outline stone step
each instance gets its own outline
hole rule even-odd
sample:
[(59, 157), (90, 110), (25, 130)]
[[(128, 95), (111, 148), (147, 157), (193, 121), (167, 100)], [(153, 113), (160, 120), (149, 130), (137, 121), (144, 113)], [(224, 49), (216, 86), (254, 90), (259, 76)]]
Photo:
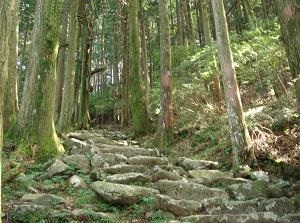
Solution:
[(299, 223), (300, 221), (300, 213), (295, 213), (297, 214), (290, 214), (280, 217), (277, 222), (280, 223)]
[(219, 165), (218, 162), (209, 161), (203, 160), (194, 160), (184, 157), (179, 157), (176, 163), (180, 166), (184, 168), (187, 171), (191, 170), (206, 169), (218, 169)]
[(128, 158), (130, 158), (136, 156), (148, 156), (159, 157), (160, 155), (157, 149), (146, 149), (135, 146), (123, 146), (104, 144), (96, 144), (91, 151), (96, 154), (99, 153), (107, 153), (122, 154)]
[(50, 177), (56, 175), (61, 174), (70, 169), (71, 169), (70, 166), (66, 165), (64, 162), (59, 159), (56, 159), (53, 163), (48, 169), (47, 172)]
[(180, 218), (181, 222), (198, 223), (276, 223), (278, 218), (278, 217), (275, 213), (271, 212), (260, 212), (256, 213), (241, 214), (233, 215), (229, 214), (219, 215), (197, 215)]
[(143, 165), (135, 165), (121, 164), (117, 164), (112, 166), (101, 168), (97, 168), (91, 171), (90, 175), (92, 180), (96, 181), (99, 180), (103, 180), (109, 175), (119, 174), (130, 173), (139, 173), (146, 174), (151, 172), (151, 170), (145, 166)]
[(233, 174), (229, 172), (224, 172), (217, 170), (192, 170), (188, 171), (188, 172), (191, 178), (203, 178), (211, 180), (209, 179), (224, 177), (229, 177), (227, 178), (233, 177)]
[(226, 188), (226, 191), (229, 195), (231, 199), (240, 200), (248, 200), (253, 199), (258, 197), (271, 198), (278, 198), (283, 197), (283, 194), (282, 189), (275, 185), (268, 182), (262, 181), (255, 181), (251, 182), (236, 184), (231, 185)]
[(151, 188), (149, 188), (138, 186), (132, 186), (120, 184), (106, 182), (100, 181), (98, 181), (91, 184), (91, 187), (96, 194), (102, 199), (109, 203), (113, 204), (126, 205), (131, 205), (135, 203), (140, 202), (143, 197), (149, 197), (159, 193), (159, 191)]
[(155, 183), (156, 188), (161, 192), (161, 193), (170, 197), (177, 200), (181, 199), (192, 200), (201, 202), (203, 199), (213, 197), (219, 197), (228, 198), (228, 194), (223, 190), (214, 188), (209, 188), (203, 185), (178, 181), (162, 180), (160, 180)]
[(117, 164), (112, 166), (98, 169), (99, 170), (107, 174), (119, 174), (131, 172), (145, 173), (151, 171), (146, 166), (142, 165), (135, 165), (121, 164)]
[(294, 213), (294, 204), (292, 199), (284, 198), (265, 199), (263, 198), (258, 198), (254, 199), (245, 201), (228, 201), (224, 200), (224, 202), (220, 204), (220, 202), (218, 202), (214, 205), (213, 206), (211, 202), (207, 208), (203, 202), (203, 206), (205, 207), (207, 213), (211, 215), (224, 214), (239, 214), (246, 213), (263, 212), (267, 212), (271, 211), (275, 213), (279, 216), (282, 216), (286, 214)]
[(178, 181), (182, 179), (182, 176), (178, 175), (180, 174), (176, 172), (165, 171), (167, 170), (161, 170), (161, 169), (157, 171), (152, 174), (151, 180), (152, 182), (156, 182), (156, 181), (165, 179), (166, 180)]
[(149, 167), (153, 167), (157, 165), (168, 165), (168, 160), (165, 158), (160, 157), (144, 156), (136, 156), (129, 158), (128, 161), (127, 161), (129, 165), (144, 165)]
[(65, 156), (63, 159), (64, 162), (70, 166), (75, 168), (78, 169), (88, 172), (91, 170), (91, 166), (90, 161), (86, 155), (80, 154), (73, 154), (69, 156)]
[(189, 177), (188, 172), (183, 169), (182, 167), (173, 165), (174, 164), (170, 164), (166, 165), (162, 165), (154, 167), (154, 171), (161, 170), (159, 169), (172, 172), (176, 172), (177, 173), (181, 176)]
[(251, 182), (250, 180), (242, 178), (223, 177), (222, 177), (217, 177), (209, 179), (207, 178), (193, 178), (189, 179), (189, 182), (202, 184), (209, 187), (225, 187), (229, 186), (233, 184), (244, 183)]
[(158, 209), (173, 213), (176, 216), (186, 216), (190, 215), (199, 214), (203, 211), (203, 207), (201, 203), (196, 201), (190, 200), (183, 200), (185, 199), (177, 200), (173, 199), (170, 197), (165, 195), (159, 194), (157, 194), (156, 197), (156, 204), (155, 204)]
[(110, 175), (105, 178), (105, 181), (113, 183), (126, 184), (139, 183), (150, 182), (150, 176), (142, 173), (138, 173), (132, 172), (131, 173), (127, 173)]
[(22, 202), (29, 202), (33, 204), (49, 207), (55, 206), (61, 204), (63, 204), (67, 201), (65, 199), (59, 196), (52, 194), (25, 194), (21, 199)]
[(92, 157), (91, 162), (92, 169), (97, 168), (101, 168), (107, 165), (110, 166), (111, 166), (122, 163), (126, 163), (127, 159), (128, 158), (121, 154), (105, 153), (101, 153), (103, 154), (96, 154)]

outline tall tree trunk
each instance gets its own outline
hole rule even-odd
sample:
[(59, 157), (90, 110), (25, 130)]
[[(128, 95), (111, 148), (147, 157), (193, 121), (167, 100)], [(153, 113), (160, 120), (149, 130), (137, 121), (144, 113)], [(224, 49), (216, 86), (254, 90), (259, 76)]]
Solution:
[(171, 60), (171, 46), (169, 25), (168, 12), (169, 12), (168, 5), (168, 0), (160, 0), (159, 5), (160, 29), (160, 52), (161, 74), (161, 116), (160, 123), (161, 145), (161, 149), (166, 150), (170, 149), (170, 147), (173, 143), (173, 114), (172, 95)]
[(28, 72), (28, 74), (26, 78), (22, 104), (20, 110), (17, 121), (17, 130), (19, 139), (21, 140), (25, 138), (29, 143), (31, 145), (37, 148), (37, 158), (41, 160), (45, 160), (58, 154), (64, 151), (63, 147), (59, 141), (55, 131), (53, 118), (54, 106), (54, 96), (56, 68), (56, 60), (59, 36), (59, 16), (60, 0), (38, 0), (36, 7), (35, 22), (33, 33), (31, 54)]
[(191, 11), (190, 0), (186, 0), (187, 14), (187, 22), (189, 33), (189, 43), (190, 45), (194, 45), (195, 43), (194, 31), (193, 26), (192, 12)]
[[(202, 17), (203, 30), (204, 36), (204, 45), (211, 45), (212, 43), (211, 29), (209, 15), (208, 16), (207, 4), (206, 0), (200, 0), (200, 4)], [(218, 70), (217, 62), (215, 56), (213, 56), (214, 60), (215, 67), (215, 71), (212, 75), (210, 80), (213, 84), (211, 91), (215, 101), (219, 102), (222, 98), (222, 95)]]
[(150, 80), (148, 68), (148, 57), (147, 42), (145, 28), (145, 23), (144, 10), (142, 4), (142, 0), (139, 0), (140, 8), (140, 27), (141, 33), (140, 31), (141, 47), (141, 55), (142, 73), (142, 77), (144, 85), (145, 93), (145, 101), (147, 109), (147, 113), (149, 114), (150, 110)]
[(254, 157), (254, 154), (251, 145), (250, 137), (246, 125), (240, 97), (239, 89), (237, 81), (236, 76), (230, 44), (228, 31), (227, 24), (223, 2), (223, 0), (212, 0), (213, 11), (214, 13), (215, 25), (217, 36), (217, 40), (219, 52), (219, 55), (221, 66), (227, 106), (231, 137), (233, 156), (233, 164), (234, 168), (238, 168), (242, 164), (250, 164)]
[(81, 3), (82, 5), (81, 1), (78, 5), (78, 26), (77, 41), (76, 60), (75, 74), (74, 89), (74, 101), (72, 118), (72, 122), (74, 126), (76, 125), (79, 118), (79, 96), (80, 92), (81, 74), (82, 59), (81, 56), (81, 46), (82, 28), (82, 10)]
[[(0, 28), (1, 32), (0, 39), (0, 90), (0, 162), (2, 160), (3, 135), (3, 98), (5, 90), (5, 84), (7, 79), (8, 73), (8, 61), (9, 53), (8, 40), (10, 33), (9, 26), (10, 28), (10, 23), (12, 19), (10, 13), (10, 7), (13, 7), (13, 4), (16, 3), (14, 0), (3, 0), (0, 5)], [(0, 186), (1, 186), (2, 164), (2, 162), (1, 163), (0, 168)], [(2, 196), (1, 193), (2, 189), (0, 192), (0, 210), (2, 210), (1, 205), (1, 200)]]
[(241, 6), (241, 0), (236, 0), (235, 7), (235, 11), (234, 15), (235, 21), (236, 32), (239, 34), (242, 34), (243, 30), (243, 22)]
[(62, 104), (58, 123), (57, 124), (57, 129), (61, 132), (65, 132), (69, 130), (72, 126), (72, 115), (74, 103), (74, 93), (75, 85), (74, 87), (75, 75), (75, 62), (76, 56), (78, 27), (77, 14), (78, 6), (77, 1), (71, 1), (70, 23), (68, 29), (68, 40), (69, 46), (67, 51), (66, 60), (66, 67), (64, 81), (64, 88), (62, 100)]
[(79, 115), (77, 124), (78, 128), (88, 128), (90, 124), (90, 118), (88, 110), (89, 93), (90, 75), (90, 59), (91, 39), (89, 28), (89, 22), (86, 13), (86, 8), (87, 0), (84, 0), (81, 6), (80, 7), (82, 11), (81, 16), (82, 14), (82, 26), (81, 49), (81, 68), (80, 73), (81, 83), (80, 87), (79, 110)]
[(282, 1), (276, 0), (279, 20), (281, 26), (281, 30), (282, 38), (285, 49), (290, 67), (291, 73), (294, 80), (294, 84), (299, 112), (300, 112), (300, 10), (299, 8), (300, 4), (299, 0), (286, 0)]
[(129, 84), (130, 92), (130, 100), (132, 115), (133, 124), (134, 130), (136, 135), (142, 135), (148, 133), (150, 126), (150, 121), (148, 117), (147, 112), (145, 101), (145, 97), (140, 78), (141, 76), (141, 70), (140, 49), (139, 38), (138, 15), (138, 7), (137, 0), (129, 0), (129, 37), (130, 67), (130, 80)]
[(256, 18), (249, 2), (249, 0), (241, 0), (242, 2), (244, 13), (245, 18), (248, 25), (248, 28), (251, 30), (255, 30), (256, 28)]
[(203, 32), (204, 36), (204, 45), (210, 45), (212, 42), (211, 30), (210, 26), (210, 22), (207, 9), (207, 5), (206, 0), (200, 0), (200, 5), (202, 17)]
[(123, 48), (123, 60), (122, 81), (122, 101), (121, 122), (121, 127), (125, 127), (129, 125), (129, 90), (128, 86), (129, 76), (129, 52), (128, 31), (128, 17), (125, 4), (122, 7), (122, 28)]
[(183, 37), (183, 26), (182, 22), (181, 9), (179, 0), (176, 0), (176, 10), (177, 26), (177, 40), (179, 45), (183, 45), (184, 44)]
[(202, 17), (201, 9), (200, 8), (201, 0), (196, 0), (195, 3), (196, 11), (197, 25), (198, 37), (199, 41), (199, 45), (202, 45), (203, 44), (204, 36), (203, 30)]
[(57, 76), (56, 80), (55, 97), (54, 115), (54, 119), (55, 123), (58, 121), (61, 109), (62, 98), (63, 92), (64, 81), (65, 69), (66, 54), (67, 46), (67, 29), (68, 25), (69, 9), (70, 1), (66, 0), (64, 0), (62, 8), (61, 19), (61, 25), (59, 41), (59, 46), (57, 62)]
[(9, 46), (8, 69), (8, 76), (7, 81), (5, 85), (4, 100), (4, 104), (3, 119), (5, 120), (3, 128), (5, 133), (13, 124), (16, 121), (17, 113), (19, 109), (18, 102), (17, 79), (17, 69), (18, 47), (18, 22), (19, 18), (18, 14), (19, 6), (19, 0), (13, 0), (11, 6), (12, 6), (10, 11), (12, 19), (10, 22), (10, 29), (8, 45)]

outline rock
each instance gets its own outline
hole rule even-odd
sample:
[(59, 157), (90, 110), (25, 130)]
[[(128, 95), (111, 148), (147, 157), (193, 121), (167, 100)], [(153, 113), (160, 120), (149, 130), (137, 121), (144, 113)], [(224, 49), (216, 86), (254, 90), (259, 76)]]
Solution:
[(223, 206), (227, 201), (228, 203), (228, 199), (227, 198), (219, 197), (210, 197), (212, 198), (207, 198), (202, 200), (201, 202), (204, 208), (206, 209), (210, 209), (214, 207), (218, 207)]
[[(287, 198), (283, 198), (277, 199), (279, 198), (271, 199), (257, 198), (255, 199), (243, 201), (236, 201), (224, 200), (218, 203), (211, 203), (208, 207), (204, 205), (206, 210), (208, 214), (212, 215), (219, 214), (237, 214), (244, 213), (265, 212), (273, 212), (279, 216), (281, 216), (288, 213), (292, 213), (294, 210), (293, 204), (292, 200), (291, 200)], [(220, 210), (215, 209), (220, 207)]]
[(203, 160), (194, 160), (183, 157), (179, 157), (177, 161), (177, 164), (182, 167), (187, 171), (191, 170), (206, 169), (217, 169), (219, 165), (218, 162), (209, 161)]
[(82, 219), (82, 218), (86, 219), (99, 220), (112, 220), (114, 218), (112, 214), (105, 213), (101, 212), (96, 212), (92, 210), (86, 209), (76, 209), (71, 212), (74, 217)]
[(70, 169), (70, 166), (66, 165), (64, 162), (59, 159), (56, 159), (53, 164), (49, 167), (48, 171), (47, 171), (49, 176), (52, 176), (60, 174), (64, 172), (69, 169)]
[(224, 177), (228, 177), (229, 178), (234, 176), (229, 172), (222, 172), (218, 170), (190, 170), (192, 171), (188, 171), (189, 175), (193, 178), (201, 178), (208, 179)]
[(91, 145), (76, 138), (66, 138), (63, 143), (71, 152), (73, 154), (81, 154), (88, 153), (95, 147)]
[(107, 174), (120, 174), (124, 173), (133, 172), (144, 173), (149, 172), (149, 170), (146, 166), (142, 165), (132, 165), (123, 164), (119, 164), (105, 168), (99, 170)]
[(192, 178), (188, 180), (193, 183), (197, 183), (202, 184), (209, 187), (225, 187), (234, 184), (251, 182), (252, 181), (242, 178), (241, 178), (223, 177), (218, 177), (209, 179), (201, 178)]
[(267, 182), (263, 181), (255, 181), (251, 182), (238, 184), (234, 184), (230, 186), (228, 186), (226, 190), (229, 195), (232, 199), (239, 200), (246, 200), (253, 199), (259, 197), (269, 198), (272, 197), (280, 197), (280, 193), (281, 189), (275, 185), (271, 185)]
[(127, 184), (139, 182), (149, 182), (150, 180), (150, 176), (147, 175), (142, 173), (135, 173), (134, 172), (130, 173), (116, 174), (108, 176), (105, 179), (105, 181), (115, 183), (123, 184)]
[(164, 179), (176, 181), (180, 180), (182, 178), (177, 172), (173, 172), (162, 170), (158, 170), (158, 171), (152, 174), (151, 180), (152, 182), (156, 182), (156, 181)]
[[(153, 211), (149, 212), (148, 212), (145, 214), (145, 218), (146, 222), (166, 222), (168, 218), (169, 219), (174, 219), (177, 217), (174, 214), (166, 211), (160, 210), (154, 212)], [(157, 220), (157, 216), (159, 216), (159, 220)], [(164, 219), (166, 220), (163, 220)]]
[(103, 180), (108, 176), (106, 175), (120, 174), (132, 172), (141, 173), (146, 173), (151, 171), (145, 166), (141, 165), (134, 165), (120, 164), (116, 164), (118, 165), (110, 166), (111, 167), (98, 168), (91, 171), (90, 175), (92, 180), (96, 181), (99, 180)]
[(181, 176), (188, 176), (188, 174), (182, 167), (171, 165), (159, 165), (161, 166), (156, 166), (154, 167), (154, 171), (163, 170), (171, 172), (177, 173)]
[(124, 155), (120, 154), (104, 153), (102, 154), (98, 154), (93, 156), (91, 162), (92, 168), (101, 168), (105, 166), (105, 163), (108, 163), (110, 167), (111, 166), (117, 164), (124, 163), (128, 160), (127, 159)]
[(74, 155), (66, 156), (64, 159), (65, 162), (69, 165), (76, 168), (77, 169), (83, 170), (89, 172), (90, 170), (90, 162), (85, 155), (77, 154), (72, 154)]
[[(211, 206), (210, 208), (206, 208), (207, 213), (211, 215), (224, 214), (235, 214), (248, 213), (252, 213), (257, 212), (257, 202), (259, 202), (259, 200), (255, 199), (254, 200), (240, 201), (228, 201), (228, 200), (223, 203), (216, 206)], [(219, 210), (217, 209), (215, 208), (219, 208)]]
[(201, 213), (203, 210), (202, 204), (199, 202), (191, 200), (175, 200), (165, 195), (157, 194), (156, 197), (156, 208), (169, 212), (173, 213), (176, 216), (184, 216)]
[(103, 168), (105, 166), (109, 166), (109, 164), (105, 162), (103, 158), (101, 157), (103, 156), (95, 155), (94, 155), (91, 160), (91, 168), (94, 169), (99, 168)]
[(50, 194), (25, 194), (21, 199), (21, 201), (27, 202), (31, 202), (34, 204), (35, 204), (48, 207), (48, 206), (53, 207), (51, 206), (55, 206), (59, 204), (63, 204), (66, 202), (65, 199), (56, 195)]
[(234, 173), (234, 177), (241, 178), (249, 178), (252, 170), (248, 165), (242, 165), (240, 166), (239, 166), (238, 170)]
[(69, 180), (70, 185), (75, 188), (86, 188), (87, 186), (83, 179), (76, 175), (73, 175)]
[(197, 215), (186, 217), (180, 218), (181, 221), (195, 223), (193, 222), (202, 223), (273, 223), (277, 221), (278, 216), (275, 214), (271, 212), (262, 212), (258, 213), (252, 213), (244, 214), (232, 215), (228, 214), (220, 215)]
[(285, 197), (281, 197), (283, 198), (276, 198), (265, 200), (267, 199), (262, 199), (261, 201), (257, 202), (258, 206), (258, 212), (272, 211), (273, 212), (280, 216), (287, 214), (293, 213), (294, 211), (294, 204), (292, 199), (289, 199)]
[(93, 152), (97, 154), (98, 153), (102, 154), (103, 153), (109, 153), (118, 154), (122, 154), (128, 158), (136, 156), (153, 156), (156, 154), (152, 151), (147, 149), (131, 146), (120, 146), (116, 145), (100, 144), (96, 144), (97, 147), (94, 147), (92, 151)]
[[(47, 207), (41, 205), (33, 204), (22, 204), (16, 206), (10, 216), (14, 221), (15, 222), (25, 222), (27, 217), (29, 216), (33, 216), (38, 215), (39, 218), (43, 218), (44, 213), (45, 214)], [(37, 220), (41, 220), (43, 219), (39, 219)]]
[(250, 173), (250, 178), (253, 180), (259, 180), (269, 182), (269, 177), (267, 173), (263, 171), (255, 171)]
[(290, 214), (280, 217), (277, 222), (280, 223), (299, 223), (300, 221), (300, 213), (295, 213), (297, 214)]
[(168, 160), (164, 158), (159, 157), (141, 156), (136, 156), (128, 159), (128, 164), (133, 165), (143, 165), (151, 167), (154, 167), (156, 165), (166, 165), (168, 164)]
[(137, 186), (132, 186), (120, 184), (111, 183), (107, 182), (98, 181), (91, 184), (91, 188), (103, 199), (109, 203), (114, 204), (118, 204), (131, 205), (138, 202), (144, 197), (154, 196), (154, 195), (160, 193), (157, 190), (149, 188)]
[(155, 182), (156, 186), (161, 193), (162, 194), (169, 196), (175, 199), (184, 199), (188, 200), (201, 201), (206, 198), (215, 197), (221, 197), (228, 198), (228, 195), (224, 190), (211, 188), (206, 187), (200, 184), (189, 183), (176, 181), (162, 180)]

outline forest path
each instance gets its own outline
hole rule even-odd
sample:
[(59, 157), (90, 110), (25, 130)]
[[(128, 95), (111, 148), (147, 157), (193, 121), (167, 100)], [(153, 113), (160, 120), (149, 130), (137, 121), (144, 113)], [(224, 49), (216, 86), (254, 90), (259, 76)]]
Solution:
[(234, 177), (232, 172), (221, 171), (217, 162), (201, 160), (192, 160), (181, 156), (176, 163), (171, 163), (155, 149), (143, 149), (136, 142), (129, 140), (127, 136), (118, 131), (100, 130), (70, 132), (66, 137), (64, 143), (69, 150), (68, 154), (56, 159), (35, 167), (31, 171), (20, 176), (14, 181), (14, 187), (15, 197), (5, 204), (7, 222), (138, 222), (187, 222), (214, 223), (218, 222), (239, 223), (300, 222), (299, 195), (300, 183), (293, 183), (270, 177), (263, 172), (252, 172), (246, 168)]

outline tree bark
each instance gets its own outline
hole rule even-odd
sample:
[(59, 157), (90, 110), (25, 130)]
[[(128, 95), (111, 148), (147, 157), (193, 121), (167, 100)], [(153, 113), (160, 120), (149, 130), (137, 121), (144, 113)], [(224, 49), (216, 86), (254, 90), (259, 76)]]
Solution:
[[(203, 40), (204, 45), (211, 45), (212, 43), (212, 39), (211, 30), (210, 21), (207, 8), (207, 4), (206, 0), (200, 0), (200, 5), (202, 17), (203, 30), (204, 36), (204, 42)], [(219, 70), (218, 68), (216, 59), (214, 55), (213, 55), (215, 67), (215, 72), (211, 75), (210, 80), (212, 84), (212, 88), (211, 90), (213, 97), (216, 102), (218, 102), (222, 100), (222, 94), (219, 76), (218, 72)]]
[(36, 5), (35, 22), (32, 40), (32, 46), (28, 72), (25, 83), (22, 103), (17, 120), (16, 131), (20, 140), (26, 139), (29, 144), (37, 148), (37, 156), (36, 158), (42, 161), (54, 156), (65, 151), (59, 141), (55, 131), (53, 118), (54, 106), (54, 96), (56, 68), (56, 59), (58, 46), (59, 32), (59, 16), (60, 0), (39, 0)]
[(244, 11), (244, 15), (247, 23), (248, 24), (248, 28), (251, 30), (255, 30), (256, 28), (256, 20), (253, 10), (250, 5), (249, 0), (241, 0), (242, 2), (243, 7)]
[(19, 108), (18, 103), (17, 79), (17, 69), (18, 47), (18, 22), (19, 18), (18, 13), (19, 0), (13, 0), (11, 6), (11, 11), (10, 9), (11, 17), (13, 18), (10, 22), (10, 29), (8, 45), (9, 46), (8, 69), (8, 76), (7, 81), (5, 85), (4, 100), (4, 104), (3, 119), (5, 120), (3, 128), (5, 133), (15, 122)]
[[(1, 32), (0, 39), (0, 90), (0, 160), (2, 160), (3, 135), (3, 98), (5, 90), (5, 84), (7, 79), (8, 73), (8, 61), (9, 53), (8, 40), (10, 32), (9, 27), (10, 27), (10, 23), (12, 19), (10, 13), (10, 8), (12, 4), (16, 2), (15, 1), (9, 0), (2, 0), (0, 6), (0, 28)], [(2, 161), (1, 163), (0, 168), (0, 187), (1, 185), (2, 165)], [(1, 200), (2, 196), (1, 193), (2, 189), (0, 192), (0, 210), (2, 210), (1, 205)]]
[(80, 84), (81, 82), (80, 87), (79, 110), (79, 116), (77, 122), (77, 127), (80, 128), (88, 128), (90, 124), (90, 118), (88, 109), (89, 95), (90, 72), (90, 61), (91, 41), (91, 37), (89, 29), (89, 21), (86, 14), (86, 8), (87, 0), (85, 0), (80, 3), (82, 4), (80, 7), (82, 11), (81, 10), (82, 22), (82, 26), (81, 49), (81, 57)]
[(145, 101), (145, 97), (144, 92), (142, 88), (142, 81), (140, 80), (141, 74), (140, 46), (139, 39), (138, 14), (138, 7), (137, 0), (129, 0), (129, 37), (130, 67), (130, 80), (129, 84), (130, 94), (130, 100), (132, 115), (133, 124), (134, 130), (136, 135), (143, 135), (147, 133), (150, 129), (150, 121), (148, 117), (147, 112)]
[(242, 164), (250, 164), (254, 158), (254, 154), (251, 145), (250, 137), (248, 131), (246, 124), (241, 102), (238, 84), (237, 81), (230, 44), (228, 31), (227, 24), (223, 2), (223, 0), (212, 0), (212, 4), (213, 8), (218, 47), (222, 73), (223, 77), (223, 81), (225, 92), (230, 129), (232, 147), (233, 157), (233, 167), (238, 168)]
[(123, 48), (123, 60), (122, 81), (122, 101), (121, 122), (121, 126), (126, 128), (129, 124), (129, 90), (128, 86), (129, 76), (129, 65), (130, 67), (129, 60), (129, 52), (128, 31), (128, 17), (125, 4), (122, 7), (122, 28)]
[(208, 14), (206, 0), (200, 0), (200, 5), (202, 17), (202, 21), (204, 37), (204, 45), (210, 45), (212, 43), (212, 39), (210, 26), (210, 22)]
[(169, 11), (168, 4), (168, 0), (160, 0), (159, 6), (160, 28), (160, 52), (161, 74), (161, 113), (160, 124), (161, 146), (160, 144), (162, 150), (168, 151), (173, 143), (174, 138), (173, 133), (173, 113), (172, 94), (171, 59), (171, 47), (170, 34), (168, 13)]
[(181, 9), (180, 5), (179, 0), (176, 0), (176, 10), (177, 26), (177, 40), (179, 45), (183, 45), (184, 44), (183, 37), (183, 26), (182, 22)]
[(282, 1), (276, 0), (279, 20), (281, 27), (281, 33), (283, 42), (287, 56), (288, 60), (290, 66), (291, 74), (294, 80), (294, 84), (297, 101), (298, 107), (299, 112), (300, 110), (300, 7), (299, 9), (300, 4), (300, 0), (286, 0)]
[(66, 60), (66, 67), (64, 81), (64, 88), (60, 113), (59, 120), (57, 124), (57, 129), (61, 132), (65, 132), (69, 130), (72, 126), (72, 116), (74, 101), (74, 93), (75, 85), (74, 87), (75, 75), (75, 64), (77, 44), (78, 25), (77, 16), (77, 12), (78, 6), (77, 1), (71, 1), (70, 23), (68, 29), (68, 40), (69, 46), (67, 51)]
[(197, 25), (198, 37), (199, 41), (199, 45), (203, 45), (204, 37), (202, 19), (202, 15), (200, 6), (201, 2), (201, 0), (196, 0), (195, 3), (196, 11)]
[(141, 47), (141, 53), (142, 73), (142, 78), (144, 83), (145, 95), (145, 101), (148, 115), (150, 111), (150, 80), (148, 66), (148, 57), (147, 42), (145, 28), (145, 23), (144, 10), (142, 4), (142, 0), (139, 0), (140, 10), (140, 27), (141, 33), (140, 31)]
[(61, 25), (59, 41), (59, 47), (57, 61), (57, 73), (55, 93), (55, 100), (54, 115), (54, 119), (55, 123), (58, 121), (61, 109), (62, 98), (63, 92), (64, 81), (65, 69), (66, 54), (67, 46), (67, 29), (68, 25), (69, 9), (70, 1), (66, 0), (64, 0), (63, 5), (61, 16)]

